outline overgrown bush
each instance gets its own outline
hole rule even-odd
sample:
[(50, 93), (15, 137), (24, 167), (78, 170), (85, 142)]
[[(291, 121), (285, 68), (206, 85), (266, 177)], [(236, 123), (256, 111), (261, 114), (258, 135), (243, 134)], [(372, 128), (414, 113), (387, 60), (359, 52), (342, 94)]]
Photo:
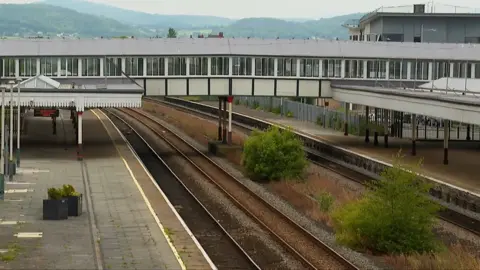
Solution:
[(271, 127), (264, 132), (255, 130), (249, 138), (244, 142), (243, 161), (243, 165), (247, 172), (254, 180), (275, 180), (291, 178), (299, 178), (303, 173), (307, 165), (306, 157), (303, 148), (303, 143), (296, 137), (294, 133), (289, 130), (280, 131), (278, 127)]
[(418, 178), (415, 173), (417, 166), (412, 167), (401, 164), (398, 157), (393, 167), (385, 170), (382, 174), (382, 179), (368, 191), (362, 199), (347, 204), (335, 210), (332, 216), (336, 232), (337, 241), (355, 248), (367, 249), (371, 251), (383, 253), (401, 253), (428, 252), (436, 250), (438, 246), (432, 231), (435, 221), (436, 213), (440, 210), (440, 206), (431, 200), (428, 196), (430, 185)]
[(315, 197), (319, 206), (320, 210), (323, 212), (328, 212), (332, 209), (334, 202), (335, 199), (330, 192), (322, 191)]
[(64, 189), (60, 189), (52, 187), (53, 188), (48, 188), (47, 195), (48, 193), (48, 198), (54, 200), (59, 200), (63, 198), (64, 197), (63, 190)]

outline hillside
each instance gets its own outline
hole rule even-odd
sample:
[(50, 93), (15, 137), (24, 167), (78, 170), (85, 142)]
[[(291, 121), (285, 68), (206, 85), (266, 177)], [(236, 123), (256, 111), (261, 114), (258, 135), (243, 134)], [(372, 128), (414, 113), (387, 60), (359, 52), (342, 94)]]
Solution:
[(331, 38), (348, 39), (348, 33), (347, 29), (343, 28), (341, 24), (350, 19), (359, 19), (363, 14), (359, 13), (316, 20), (310, 20), (303, 22), (295, 22), (278, 19), (262, 18), (251, 18), (239, 20), (225, 27), (221, 27), (213, 29), (214, 32), (223, 31), (227, 37), (249, 37), (272, 38), (309, 38), (313, 37), (326, 38)]
[(77, 34), (81, 36), (105, 36), (142, 35), (142, 32), (135, 28), (118, 22), (114, 20), (80, 13), (69, 9), (42, 4), (0, 4), (0, 32), (3, 36), (28, 35), (36, 35), (38, 31), (44, 34), (54, 35), (62, 33), (67, 34)]
[(71, 9), (83, 13), (111, 18), (130, 25), (149, 26), (163, 28), (173, 27), (176, 28), (203, 28), (213, 26), (222, 26), (234, 22), (230, 19), (221, 17), (209, 16), (185, 15), (168, 15), (152, 14), (124, 9), (104, 4), (95, 3), (79, 0), (44, 0), (43, 3)]
[(111, 18), (130, 25), (138, 25), (155, 29), (159, 35), (166, 35), (168, 27), (172, 27), (176, 29), (180, 36), (184, 36), (195, 35), (200, 33), (217, 32), (223, 31), (226, 36), (233, 37), (292, 38), (307, 38), (314, 37), (333, 38), (337, 37), (343, 39), (348, 38), (347, 30), (341, 26), (346, 20), (360, 18), (363, 14), (359, 13), (316, 20), (312, 20), (296, 18), (289, 19), (257, 18), (247, 18), (236, 21), (227, 18), (210, 16), (178, 15), (169, 15), (151, 14), (123, 9), (108, 5), (89, 2), (82, 0), (44, 0), (45, 3), (69, 8), (84, 13)]

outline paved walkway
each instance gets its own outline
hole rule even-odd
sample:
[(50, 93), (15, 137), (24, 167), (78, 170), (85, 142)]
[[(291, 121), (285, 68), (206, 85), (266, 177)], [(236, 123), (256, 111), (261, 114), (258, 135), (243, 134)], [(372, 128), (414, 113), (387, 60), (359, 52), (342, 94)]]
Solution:
[[(350, 135), (346, 137), (343, 132), (339, 132), (322, 128), (314, 123), (300, 121), (295, 119), (283, 117), (272, 113), (248, 108), (242, 105), (233, 105), (234, 111), (266, 120), (270, 122), (292, 127), (297, 130), (343, 148), (386, 162), (392, 162), (396, 154), (401, 150), (404, 157), (408, 162), (417, 162), (423, 158), (423, 173), (437, 179), (474, 192), (480, 195), (480, 180), (477, 176), (480, 165), (480, 142), (457, 142), (451, 141), (449, 144), (449, 165), (443, 165), (443, 142), (434, 141), (432, 142), (417, 142), (417, 156), (413, 157), (410, 153), (411, 149), (411, 141), (407, 139), (389, 138), (389, 148), (384, 148), (383, 141), (383, 137), (379, 137), (379, 146), (373, 146), (373, 136), (370, 137), (370, 143), (364, 143), (364, 137), (354, 136)], [(212, 106), (218, 106), (218, 102), (203, 102)]]
[[(28, 133), (22, 140), (22, 162), (14, 181), (6, 183), (7, 192), (5, 201), (0, 201), (0, 269), (183, 269), (175, 249), (170, 246), (164, 234), (152, 214), (124, 162), (118, 155), (100, 122), (90, 111), (84, 114), (84, 122), (85, 162), (76, 161), (76, 148), (73, 129), (68, 112), (61, 112), (65, 120), (57, 119), (57, 136), (52, 136), (51, 120), (47, 118), (31, 118), (27, 121)], [(62, 221), (42, 221), (42, 200), (46, 198), (48, 187), (59, 187), (64, 184), (71, 184), (86, 197), (82, 215)], [(42, 140), (47, 143), (45, 147), (39, 144)]]

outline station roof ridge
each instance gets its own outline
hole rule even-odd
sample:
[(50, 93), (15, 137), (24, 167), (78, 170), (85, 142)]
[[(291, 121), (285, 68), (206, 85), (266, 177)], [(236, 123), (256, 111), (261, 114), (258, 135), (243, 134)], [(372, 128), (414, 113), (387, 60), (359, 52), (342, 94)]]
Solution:
[(474, 61), (480, 61), (480, 46), (473, 44), (447, 43), (381, 42), (345, 41), (337, 40), (299, 39), (272, 39), (250, 38), (144, 38), (122, 39), (28, 39), (0, 40), (0, 56), (9, 57), (67, 56), (164, 56), (254, 56), (277, 57), (281, 56), (290, 57), (346, 58), (373, 59), (418, 59)]

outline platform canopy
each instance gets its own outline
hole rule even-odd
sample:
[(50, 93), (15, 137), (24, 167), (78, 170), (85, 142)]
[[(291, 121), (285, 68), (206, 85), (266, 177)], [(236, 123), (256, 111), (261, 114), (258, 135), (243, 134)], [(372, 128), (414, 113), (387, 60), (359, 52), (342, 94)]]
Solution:
[(75, 107), (77, 111), (83, 111), (87, 108), (110, 107), (125, 107), (134, 108), (141, 107), (141, 101), (144, 91), (143, 87), (133, 81), (128, 80), (122, 83), (110, 83), (106, 80), (100, 84), (89, 84), (87, 80), (83, 84), (80, 79), (73, 83), (62, 83), (51, 78), (42, 75), (38, 75), (20, 82), (10, 81), (6, 84), (0, 86), (6, 88), (5, 103), (8, 104), (11, 96), (10, 89), (13, 89), (13, 101), (15, 105), (18, 100), (18, 91), (20, 88), (20, 102), (21, 106), (37, 107), (51, 107), (68, 108)]
[(455, 91), (456, 92), (464, 92), (472, 94), (480, 94), (480, 79), (464, 78), (456, 78), (446, 77), (442, 78), (423, 84), (419, 85), (418, 88), (429, 90), (438, 91), (443, 91), (445, 92), (450, 91), (453, 95)]

